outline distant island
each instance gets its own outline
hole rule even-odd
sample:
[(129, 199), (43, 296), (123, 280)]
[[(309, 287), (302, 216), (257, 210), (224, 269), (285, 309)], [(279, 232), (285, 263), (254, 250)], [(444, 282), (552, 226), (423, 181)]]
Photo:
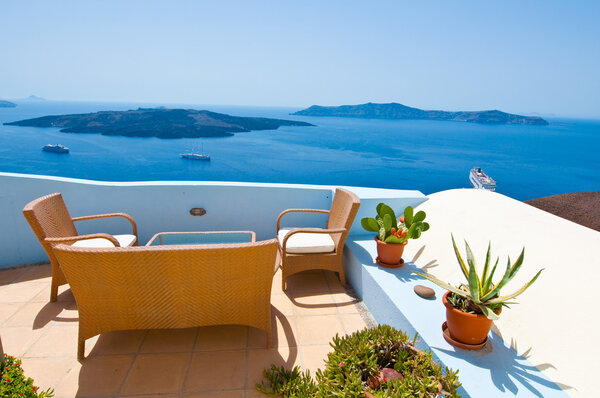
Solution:
[(6, 123), (4, 125), (39, 127), (62, 127), (61, 132), (72, 133), (97, 133), (105, 135), (114, 135), (134, 137), (183, 138), (214, 137), (222, 137), (231, 136), (235, 133), (256, 130), (273, 130), (283, 126), (314, 126), (309, 123), (298, 121), (253, 117), (240, 117), (203, 110), (154, 108), (140, 108), (136, 110), (120, 111), (103, 111), (94, 113), (48, 116)]
[(409, 119), (422, 120), (455, 121), (486, 124), (511, 124), (534, 125), (548, 125), (548, 121), (536, 116), (532, 117), (506, 113), (498, 110), (478, 111), (463, 111), (453, 112), (433, 110), (424, 110), (407, 106), (397, 103), (386, 103), (384, 104), (372, 103), (357, 105), (329, 106), (322, 106), (314, 105), (306, 109), (293, 113), (293, 115), (312, 116), (324, 116), (365, 118), (388, 119)]
[(2, 100), (0, 100), (0, 108), (12, 108), (17, 106), (16, 104), (8, 101)]
[(41, 97), (39, 97), (35, 95), (30, 95), (30, 96), (24, 99), (24, 100), (29, 101), (45, 101), (45, 99)]

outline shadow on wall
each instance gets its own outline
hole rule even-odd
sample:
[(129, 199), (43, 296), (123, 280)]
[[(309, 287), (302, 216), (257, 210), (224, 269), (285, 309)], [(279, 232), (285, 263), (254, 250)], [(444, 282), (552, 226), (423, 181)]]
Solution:
[[(530, 348), (521, 356), (513, 349), (505, 346), (502, 338), (492, 332), (488, 339), (488, 343), (481, 351), (475, 352), (459, 350), (455, 351), (433, 346), (431, 348), (437, 350), (453, 357), (462, 359), (480, 368), (488, 370), (491, 376), (491, 379), (498, 390), (502, 392), (509, 392), (514, 395), (518, 395), (519, 391), (518, 387), (512, 379), (516, 380), (536, 396), (543, 398), (543, 394), (534, 385), (542, 385), (549, 389), (558, 391), (563, 390), (574, 389), (572, 387), (559, 383), (554, 382), (541, 377), (539, 372), (549, 368), (554, 368), (553, 364), (544, 363), (546, 364), (533, 365), (528, 363), (527, 358), (531, 348)], [(494, 352), (494, 361), (490, 361), (485, 355)]]

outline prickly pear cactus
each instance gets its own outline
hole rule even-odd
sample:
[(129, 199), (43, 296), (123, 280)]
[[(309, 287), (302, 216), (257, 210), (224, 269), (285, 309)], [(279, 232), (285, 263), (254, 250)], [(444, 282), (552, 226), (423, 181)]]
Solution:
[(366, 217), (361, 220), (361, 224), (364, 229), (368, 231), (377, 233), (379, 240), (387, 243), (400, 244), (406, 244), (409, 239), (418, 239), (422, 232), (429, 230), (429, 224), (424, 222), (426, 215), (425, 211), (420, 211), (415, 214), (411, 206), (406, 207), (404, 211), (404, 215), (396, 219), (396, 215), (392, 208), (383, 203), (379, 203), (376, 208), (377, 214), (376, 218)]

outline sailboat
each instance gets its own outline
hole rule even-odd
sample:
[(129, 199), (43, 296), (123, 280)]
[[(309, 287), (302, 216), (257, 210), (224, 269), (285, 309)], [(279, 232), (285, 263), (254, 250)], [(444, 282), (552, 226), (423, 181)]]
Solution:
[(203, 143), (202, 146), (202, 153), (199, 154), (194, 152), (189, 152), (180, 154), (181, 157), (185, 159), (195, 160), (210, 161), (210, 156), (209, 154), (205, 154), (203, 148)]

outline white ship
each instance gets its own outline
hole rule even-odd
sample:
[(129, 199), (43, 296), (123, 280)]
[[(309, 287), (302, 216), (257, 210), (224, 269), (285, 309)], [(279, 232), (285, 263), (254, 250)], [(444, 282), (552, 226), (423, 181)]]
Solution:
[(69, 153), (69, 148), (63, 145), (58, 144), (52, 145), (53, 144), (48, 144), (43, 147), (42, 150), (47, 152), (62, 153)]
[(184, 153), (180, 155), (182, 156), (181, 157), (186, 159), (197, 160), (210, 161), (210, 155), (206, 154), (188, 153)]
[(189, 152), (180, 154), (181, 157), (185, 159), (198, 160), (206, 161), (210, 161), (210, 155), (204, 153), (203, 146), (202, 144), (202, 149), (201, 153), (197, 153), (193, 150)]
[(479, 167), (474, 167), (470, 172), (469, 178), (474, 188), (487, 190), (491, 191), (495, 191), (496, 187), (496, 182), (490, 177)]

